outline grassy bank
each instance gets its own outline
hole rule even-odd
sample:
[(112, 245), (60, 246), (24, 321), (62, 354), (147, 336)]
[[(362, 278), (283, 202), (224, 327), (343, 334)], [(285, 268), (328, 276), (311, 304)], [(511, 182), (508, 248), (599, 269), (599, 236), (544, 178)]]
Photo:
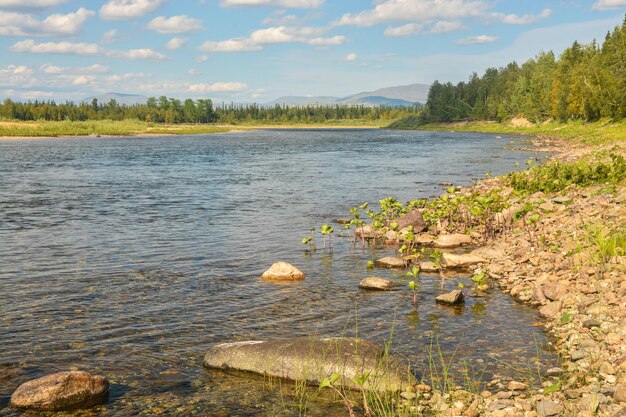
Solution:
[(52, 137), (97, 135), (110, 136), (166, 135), (208, 134), (226, 132), (234, 130), (242, 130), (268, 128), (377, 128), (387, 124), (389, 122), (364, 120), (331, 120), (322, 124), (265, 124), (250, 122), (233, 125), (219, 124), (168, 124), (152, 123), (135, 120), (114, 121), (110, 120), (88, 121), (63, 121), (59, 122), (45, 121), (34, 121), (30, 122), (16, 121), (0, 121), (0, 137)]
[(570, 140), (577, 143), (590, 144), (603, 144), (622, 141), (626, 141), (626, 121), (611, 122), (607, 121), (592, 122), (570, 121), (565, 123), (559, 122), (551, 122), (539, 124), (533, 124), (523, 121), (513, 122), (509, 121), (500, 123), (496, 122), (481, 121), (418, 125), (415, 118), (406, 119), (393, 123), (388, 127), (407, 130), (442, 131), (457, 131), (538, 135), (546, 136)]

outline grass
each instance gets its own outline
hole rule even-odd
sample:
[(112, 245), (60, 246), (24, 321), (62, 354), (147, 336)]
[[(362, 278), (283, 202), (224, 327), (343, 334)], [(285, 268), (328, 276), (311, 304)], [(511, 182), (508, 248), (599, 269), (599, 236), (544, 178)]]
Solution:
[(24, 122), (5, 121), (0, 123), (0, 136), (19, 137), (48, 137), (97, 135), (132, 136), (146, 134), (192, 134), (225, 132), (231, 129), (229, 127), (210, 125), (179, 125), (150, 123), (133, 120), (114, 121), (110, 120), (100, 121), (64, 121), (58, 122), (46, 121)]
[(235, 130), (243, 130), (263, 128), (322, 128), (326, 127), (335, 128), (376, 128), (385, 125), (387, 121), (373, 121), (361, 119), (355, 120), (332, 120), (322, 123), (290, 124), (272, 124), (249, 122), (245, 122), (234, 125), (218, 124), (174, 124), (152, 123), (136, 120), (126, 120), (118, 121), (108, 120), (86, 121), (0, 121), (0, 137), (54, 137), (101, 135), (110, 136), (164, 135), (181, 135), (219, 133)]
[(537, 135), (541, 135), (570, 140), (578, 143), (589, 144), (602, 144), (626, 141), (626, 120), (614, 121), (604, 120), (596, 122), (571, 121), (565, 122), (547, 122), (540, 124), (533, 124), (526, 126), (517, 126), (507, 122), (496, 122), (482, 121), (419, 125), (413, 120), (406, 119), (393, 123), (390, 128), (440, 131), (456, 131)]

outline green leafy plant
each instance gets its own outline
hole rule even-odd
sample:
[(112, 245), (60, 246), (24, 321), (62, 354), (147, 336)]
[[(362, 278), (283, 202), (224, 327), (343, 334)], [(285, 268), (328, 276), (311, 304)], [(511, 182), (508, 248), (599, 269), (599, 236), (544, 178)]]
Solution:
[(334, 231), (334, 227), (327, 225), (329, 224), (323, 224), (320, 231), (323, 236), (324, 242), (324, 250), (326, 249), (327, 243), (327, 239), (328, 237), (330, 251), (332, 251), (333, 243), (332, 239), (332, 235)]
[(352, 401), (350, 401), (344, 393), (334, 385), (340, 378), (340, 374), (334, 373), (320, 382), (319, 389), (328, 388), (332, 390), (339, 395), (349, 413), (350, 417), (357, 417), (353, 410), (354, 404)]
[(408, 282), (408, 286), (413, 292), (413, 304), (417, 306), (417, 301), (419, 277), (420, 269), (419, 265), (414, 265), (411, 270), (406, 273), (406, 276), (412, 278), (412, 280)]

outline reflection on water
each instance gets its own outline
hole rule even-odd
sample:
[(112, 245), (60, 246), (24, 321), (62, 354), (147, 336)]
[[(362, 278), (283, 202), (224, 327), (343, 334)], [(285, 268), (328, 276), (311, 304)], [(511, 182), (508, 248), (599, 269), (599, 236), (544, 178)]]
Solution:
[[(380, 342), (392, 340), (392, 351), (409, 359), (419, 374), (428, 376), (432, 349), (440, 349), (458, 371), (471, 371), (478, 379), (512, 372), (507, 364), (551, 363), (553, 357), (541, 348), (547, 343), (541, 330), (532, 326), (537, 314), (496, 292), (484, 298), (468, 298), (465, 307), (447, 308), (433, 303), (440, 284), (436, 275), (422, 275), (417, 310), (412, 304), (412, 292), (406, 288), (377, 294), (357, 289), (358, 281), (372, 273), (366, 270), (366, 260), (391, 254), (393, 249), (382, 247), (361, 249), (337, 238), (333, 254), (305, 253), (299, 242), (309, 228), (347, 214), (349, 207), (393, 195), (403, 201), (440, 193), (443, 182), (466, 184), (490, 171), (495, 175), (511, 170), (515, 161), (527, 160), (530, 153), (506, 151), (505, 147), (521, 138), (494, 139), (492, 135), (364, 130), (292, 131), (285, 130), (188, 137), (119, 138), (6, 141), (0, 143), (0, 242), (0, 405), (5, 406), (14, 388), (28, 379), (61, 370), (78, 368), (105, 375), (113, 382), (108, 404), (75, 415), (232, 415), (298, 414), (292, 386), (278, 388), (261, 377), (252, 378), (201, 369), (203, 353), (212, 342), (312, 335), (328, 336), (353, 335)], [(277, 259), (292, 262), (307, 274), (305, 281), (284, 286), (259, 280), (259, 275)], [(326, 403), (316, 403), (315, 416), (332, 414)], [(375, 270), (379, 276), (401, 279), (401, 272)], [(448, 290), (457, 286), (457, 279), (446, 279)], [(17, 414), (3, 407), (0, 416)]]

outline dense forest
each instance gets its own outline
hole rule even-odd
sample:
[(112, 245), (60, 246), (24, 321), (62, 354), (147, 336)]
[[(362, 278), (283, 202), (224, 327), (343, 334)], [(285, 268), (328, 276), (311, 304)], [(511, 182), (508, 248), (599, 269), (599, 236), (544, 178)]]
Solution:
[(556, 59), (553, 52), (545, 52), (519, 66), (515, 61), (500, 69), (488, 68), (482, 77), (474, 73), (468, 81), (457, 84), (434, 82), (430, 88), (425, 111), (417, 118), (409, 118), (420, 123), (431, 123), (478, 119), (499, 121), (516, 117), (524, 117), (535, 122), (552, 119), (565, 121), (571, 119), (596, 120), (602, 118), (620, 119), (626, 117), (626, 16), (624, 23), (608, 33), (601, 47), (595, 42), (585, 45), (575, 42)]
[(54, 121), (119, 120), (132, 119), (157, 123), (222, 123), (233, 124), (251, 122), (274, 124), (305, 123), (321, 123), (332, 120), (392, 120), (416, 113), (420, 106), (401, 107), (350, 105), (306, 106), (279, 106), (265, 107), (254, 104), (248, 105), (239, 105), (233, 104), (214, 107), (213, 102), (209, 99), (188, 100), (183, 101), (163, 96), (159, 98), (150, 97), (145, 104), (131, 105), (120, 105), (114, 100), (101, 104), (95, 99), (90, 103), (75, 104), (70, 102), (63, 104), (57, 104), (53, 101), (20, 103), (7, 99), (0, 105), (0, 118), (26, 121), (39, 120)]

